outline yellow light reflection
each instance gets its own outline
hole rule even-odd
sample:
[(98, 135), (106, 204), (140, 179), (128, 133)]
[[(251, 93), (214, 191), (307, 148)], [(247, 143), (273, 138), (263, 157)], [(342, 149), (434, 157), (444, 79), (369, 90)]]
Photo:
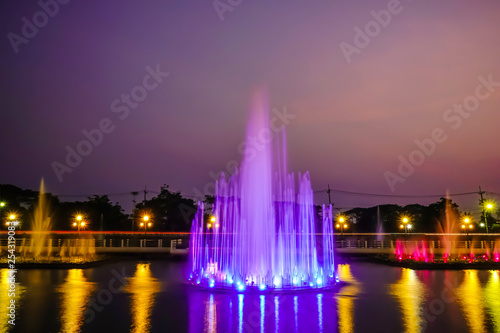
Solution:
[[(16, 321), (18, 321), (17, 316), (19, 313), (20, 302), (25, 290), (19, 283), (15, 282), (15, 295), (12, 294), (10, 281), (9, 280), (9, 269), (0, 269), (0, 315), (2, 319), (0, 322), (0, 332), (8, 332), (12, 326), (8, 322), (11, 318), (8, 317), (9, 311), (8, 307), (11, 303), (11, 299), (15, 301), (16, 311), (15, 309)], [(16, 277), (17, 280), (17, 274)]]
[(138, 263), (135, 273), (133, 277), (128, 278), (128, 284), (125, 286), (124, 291), (130, 293), (132, 298), (131, 305), (131, 311), (133, 318), (133, 320), (131, 332), (136, 333), (148, 332), (151, 326), (150, 321), (151, 312), (155, 301), (155, 296), (160, 290), (160, 282), (152, 276), (149, 263)]
[[(484, 324), (485, 316), (482, 296), (482, 290), (478, 276), (478, 271), (474, 270), (465, 270), (464, 272), (465, 276), (463, 281), (459, 288), (457, 288), (455, 292), (457, 297), (457, 300), (464, 313), (464, 316), (471, 332), (486, 332)], [(496, 294), (497, 298), (498, 294)]]
[(354, 332), (354, 301), (361, 290), (359, 283), (352, 274), (350, 264), (340, 264), (337, 271), (339, 280), (348, 284), (341, 288), (339, 292), (336, 296), (338, 310), (339, 326), (339, 333), (350, 333)]
[(405, 331), (408, 333), (421, 332), (424, 319), (423, 316), (423, 304), (425, 296), (425, 286), (418, 278), (415, 271), (403, 267), (400, 280), (390, 286), (390, 294), (396, 298), (399, 303), (402, 312)]
[(88, 282), (81, 269), (70, 269), (64, 283), (57, 290), (62, 294), (61, 311), (61, 332), (80, 332), (83, 323), (85, 311), (91, 295), (95, 288), (95, 283)]
[(493, 323), (495, 328), (495, 332), (500, 332), (500, 275), (500, 271), (491, 271), (489, 280), (483, 291), (484, 300), (488, 308), (488, 311)]

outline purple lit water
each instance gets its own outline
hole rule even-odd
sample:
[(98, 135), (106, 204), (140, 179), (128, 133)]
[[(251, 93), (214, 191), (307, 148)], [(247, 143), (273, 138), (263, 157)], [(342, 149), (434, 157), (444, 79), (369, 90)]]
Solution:
[[(242, 291), (248, 289), (273, 290), (313, 288), (323, 288), (331, 286), (336, 282), (333, 254), (332, 207), (322, 207), (321, 229), (317, 230), (311, 183), (309, 173), (299, 174), (297, 184), (293, 173), (287, 172), (285, 135), (284, 127), (279, 135), (271, 131), (269, 121), (269, 110), (266, 97), (262, 94), (256, 97), (252, 106), (248, 123), (245, 155), (240, 169), (227, 179), (224, 173), (216, 184), (215, 203), (213, 209), (215, 222), (207, 221), (204, 215), (204, 205), (199, 203), (197, 213), (192, 225), (190, 244), (190, 256), (192, 267), (190, 280), (193, 284), (211, 288), (227, 288)], [(322, 235), (317, 237), (317, 232)]]

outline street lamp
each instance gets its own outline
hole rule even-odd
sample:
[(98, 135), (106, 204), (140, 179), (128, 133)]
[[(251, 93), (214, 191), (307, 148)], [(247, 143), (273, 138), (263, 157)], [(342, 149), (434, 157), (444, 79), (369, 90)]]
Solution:
[(143, 222), (140, 223), (140, 227), (144, 227), (144, 232), (146, 235), (147, 228), (151, 228), (153, 224), (150, 221), (150, 217), (148, 215), (144, 215), (143, 218)]
[(348, 227), (347, 218), (341, 215), (337, 218), (336, 228), (340, 230), (342, 238), (343, 238), (343, 234), (344, 232)]
[(469, 232), (473, 230), (474, 227), (472, 223), (472, 218), (468, 216), (465, 216), (463, 220), (463, 222), (461, 226), (462, 230), (468, 235)]
[(5, 202), (0, 202), (0, 208), (6, 207), (4, 206), (6, 205)]
[(7, 224), (5, 225), (10, 226), (8, 225), (16, 227), (19, 225), (19, 221), (16, 219), (18, 218), (16, 214), (14, 213), (10, 213), (8, 216), (8, 220), (10, 220), (5, 223)]
[(217, 222), (217, 220), (215, 216), (211, 216), (209, 226), (210, 224), (209, 229), (212, 225), (213, 226), (217, 228), (219, 227), (219, 223), (215, 223)]
[(486, 229), (486, 233), (489, 233), (488, 227), (487, 216), (487, 211), (493, 210), (494, 206), (493, 202), (489, 201), (487, 201), (483, 203), (483, 212), (485, 224)]
[(83, 215), (81, 214), (77, 214), (74, 218), (75, 220), (72, 225), (73, 227), (77, 228), (78, 233), (80, 233), (80, 229), (84, 229), (87, 224)]
[(410, 220), (407, 216), (403, 216), (401, 219), (400, 229), (404, 229), (405, 234), (409, 233), (409, 232), (412, 228), (413, 227), (411, 223), (410, 224)]

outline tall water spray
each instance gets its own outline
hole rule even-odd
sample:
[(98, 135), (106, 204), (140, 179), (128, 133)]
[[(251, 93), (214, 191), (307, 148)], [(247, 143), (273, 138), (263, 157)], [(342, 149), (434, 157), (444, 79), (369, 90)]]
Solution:
[[(213, 209), (215, 220), (209, 227), (205, 220), (203, 203), (198, 203), (198, 210), (192, 225), (190, 243), (190, 257), (192, 268), (190, 279), (193, 284), (214, 288), (233, 288), (241, 291), (247, 289), (261, 289), (325, 288), (334, 284), (336, 275), (334, 267), (333, 246), (333, 224), (332, 207), (322, 207), (321, 221), (316, 221), (311, 183), (309, 173), (299, 174), (297, 191), (293, 172), (288, 174), (286, 164), (286, 144), (284, 128), (278, 129), (282, 134), (281, 140), (273, 140), (273, 136), (279, 136), (270, 128), (267, 98), (261, 94), (254, 99), (247, 128), (247, 139), (245, 143), (245, 152), (241, 167), (228, 180), (223, 173), (216, 185), (215, 201)], [(276, 149), (273, 155), (273, 142)], [(321, 225), (320, 230), (315, 227)]]
[(46, 240), (48, 239), (51, 228), (51, 224), (49, 208), (46, 195), (45, 190), (44, 180), (42, 179), (40, 187), (38, 203), (37, 204), (34, 211), (34, 216), (32, 222), (32, 240), (30, 250), (34, 258), (39, 257), (46, 245)]
[(66, 238), (61, 246), (54, 247), (51, 238), (52, 227), (51, 218), (51, 209), (48, 195), (46, 194), (44, 181), (42, 178), (39, 194), (38, 201), (34, 207), (33, 217), (31, 221), (31, 238), (27, 240), (29, 244), (22, 246), (22, 260), (26, 262), (32, 261), (45, 263), (52, 262), (82, 263), (95, 260), (95, 242), (92, 236), (80, 236), (76, 239)]
[(376, 229), (377, 237), (377, 241), (382, 241), (384, 240), (383, 233), (383, 224), (380, 210), (380, 206), (377, 206), (377, 225)]

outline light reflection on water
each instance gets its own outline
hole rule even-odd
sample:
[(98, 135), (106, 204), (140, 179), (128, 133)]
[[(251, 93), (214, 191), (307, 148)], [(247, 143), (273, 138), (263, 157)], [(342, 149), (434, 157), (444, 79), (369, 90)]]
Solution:
[(342, 287), (336, 296), (338, 309), (339, 327), (339, 333), (350, 333), (354, 332), (354, 301), (357, 295), (362, 291), (359, 283), (352, 274), (350, 265), (346, 264), (338, 265), (337, 273), (340, 281), (347, 283), (344, 287)]
[[(346, 333), (370, 330), (377, 331), (417, 332), (424, 331), (426, 320), (425, 312), (429, 312), (430, 304), (443, 290), (443, 274), (427, 274), (404, 269), (361, 263), (338, 265), (338, 278), (347, 283), (335, 291), (276, 293), (256, 293), (212, 292), (195, 288), (187, 288), (181, 284), (171, 284), (186, 297), (183, 308), (176, 303), (171, 306), (186, 314), (176, 317), (171, 315), (172, 308), (153, 309), (158, 302), (165, 304), (163, 298), (169, 291), (162, 287), (161, 269), (170, 263), (162, 262), (152, 266), (148, 263), (133, 263), (134, 275), (125, 279), (127, 283), (114, 300), (102, 312), (96, 311), (97, 320), (108, 318), (110, 311), (127, 321), (132, 317), (131, 332), (162, 331), (163, 323), (183, 322), (190, 332), (335, 332)], [(460, 331), (483, 332), (500, 332), (500, 271), (447, 271), (448, 279), (455, 279), (454, 299), (450, 298), (453, 304), (446, 304), (438, 318), (432, 322), (432, 329), (446, 331), (452, 323)], [(99, 286), (105, 288), (109, 280), (93, 278), (99, 274), (87, 274), (85, 270), (73, 269), (43, 276), (49, 287), (51, 275), (54, 280), (54, 288), (39, 288), (36, 299), (24, 291), (26, 287), (33, 287), (41, 272), (37, 270), (23, 272), (25, 278), (17, 286), (16, 302), (24, 304), (19, 311), (19, 318), (27, 318), (44, 304), (34, 306), (33, 301), (39, 299), (50, 300), (50, 294), (57, 290), (58, 324), (40, 331), (62, 331), (67, 332), (88, 331), (85, 321), (85, 313), (91, 299), (96, 296)], [(7, 288), (7, 270), (0, 270), (0, 315), (5, 314)], [(130, 305), (122, 306), (116, 301), (121, 298), (130, 301)], [(0, 331), (6, 331), (6, 321), (1, 320)], [(31, 332), (35, 330), (24, 329), (19, 332)], [(95, 332), (106, 332), (104, 328)]]
[(156, 295), (160, 290), (160, 283), (157, 279), (153, 277), (150, 267), (150, 263), (138, 263), (136, 269), (134, 276), (127, 279), (128, 283), (124, 288), (124, 292), (131, 293), (131, 303), (130, 308), (132, 315), (132, 325), (131, 332), (136, 333), (148, 332), (151, 327), (151, 314)]
[(423, 314), (423, 303), (425, 299), (426, 291), (425, 285), (420, 281), (415, 271), (407, 268), (403, 268), (400, 280), (390, 286), (390, 294), (396, 298), (399, 303), (402, 314), (403, 323), (404, 323), (405, 332), (412, 333), (422, 332), (424, 319)]
[(238, 332), (243, 332), (243, 306), (244, 296), (243, 294), (239, 294), (238, 297)]
[[(9, 269), (1, 269), (0, 272), (0, 332), (7, 332), (10, 325), (8, 322), (11, 318), (8, 317), (10, 309), (7, 308), (11, 305), (11, 300), (14, 300), (15, 307), (17, 312), (23, 295), (26, 289), (19, 284), (20, 283), (15, 283), (15, 288), (11, 288), (11, 280), (9, 281)], [(16, 290), (13, 293), (12, 290)]]
[(493, 323), (496, 332), (500, 332), (500, 271), (490, 271), (490, 277), (483, 291), (483, 295), (486, 304), (488, 308), (488, 313)]
[(323, 324), (323, 312), (322, 307), (323, 301), (322, 303), (323, 294), (317, 294), (318, 304), (318, 308), (319, 326), (319, 331), (322, 332), (323, 332), (324, 329)]
[(205, 319), (204, 332), (207, 333), (212, 333), (217, 331), (217, 312), (216, 305), (214, 302), (214, 295), (210, 293), (208, 302), (206, 302)]
[(469, 326), (470, 332), (485, 332), (484, 322), (485, 316), (482, 294), (482, 290), (478, 276), (478, 271), (474, 270), (467, 270), (463, 272), (465, 273), (463, 283), (454, 291), (457, 297), (457, 301), (463, 310), (463, 314)]
[(63, 284), (57, 289), (61, 294), (61, 308), (60, 312), (61, 326), (61, 331), (70, 333), (73, 332), (80, 332), (83, 322), (85, 311), (92, 292), (94, 291), (96, 284), (87, 280), (82, 269), (70, 269)]

